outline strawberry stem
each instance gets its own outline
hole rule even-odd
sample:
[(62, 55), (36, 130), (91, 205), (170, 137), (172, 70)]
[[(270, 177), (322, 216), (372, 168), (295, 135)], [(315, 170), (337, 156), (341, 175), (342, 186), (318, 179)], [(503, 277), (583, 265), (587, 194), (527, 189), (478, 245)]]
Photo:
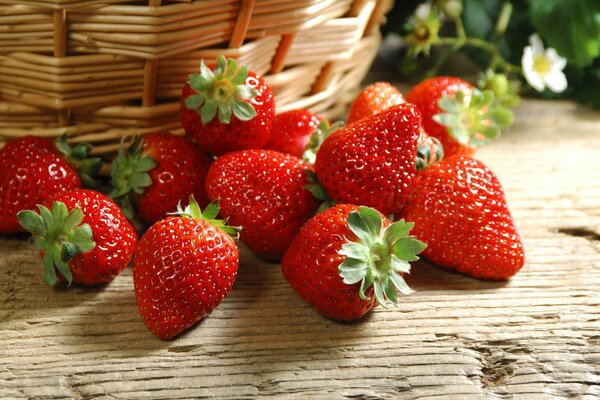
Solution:
[(235, 240), (239, 239), (239, 234), (241, 230), (241, 227), (231, 226), (227, 225), (227, 219), (221, 219), (217, 218), (219, 211), (219, 204), (218, 200), (213, 201), (202, 210), (192, 194), (189, 198), (189, 204), (184, 208), (182, 208), (181, 203), (178, 204), (177, 211), (173, 213), (169, 213), (169, 215), (179, 216), (183, 218), (189, 218), (207, 221), (229, 235)]
[(377, 302), (385, 308), (390, 303), (398, 305), (398, 292), (407, 295), (413, 292), (408, 286), (402, 277), (402, 273), (410, 273), (410, 262), (418, 259), (417, 255), (425, 249), (426, 245), (408, 234), (414, 225), (401, 220), (395, 222), (386, 228), (383, 228), (382, 218), (379, 212), (372, 208), (361, 206), (358, 210), (349, 213), (347, 220), (349, 229), (357, 236), (358, 241), (350, 241), (343, 245), (339, 252), (344, 258), (338, 269), (344, 283), (351, 285), (360, 282), (359, 297), (364, 300), (368, 299), (366, 292), (372, 285)]
[(65, 132), (55, 140), (54, 145), (64, 157), (69, 165), (70, 165), (75, 169), (84, 185), (89, 188), (93, 188), (97, 186), (99, 182), (95, 177), (99, 175), (102, 167), (102, 161), (100, 157), (88, 157), (92, 147), (89, 143), (80, 143), (71, 148), (67, 141), (67, 135)]
[(227, 59), (220, 54), (213, 70), (206, 66), (202, 59), (199, 73), (191, 74), (187, 83), (196, 93), (186, 98), (185, 105), (189, 109), (196, 110), (200, 116), (202, 124), (206, 125), (218, 115), (219, 122), (223, 124), (230, 124), (232, 115), (245, 122), (252, 119), (256, 116), (256, 111), (249, 101), (257, 95), (257, 91), (252, 87), (245, 84), (248, 76), (248, 70), (246, 66), (239, 67), (235, 59)]
[(18, 212), (17, 217), (22, 227), (32, 233), (34, 246), (43, 252), (44, 279), (47, 284), (53, 285), (57, 282), (56, 269), (66, 279), (69, 285), (72, 283), (73, 276), (68, 263), (75, 255), (93, 250), (96, 244), (92, 239), (92, 229), (87, 223), (82, 224), (84, 216), (83, 212), (79, 206), (69, 211), (63, 202), (58, 201), (53, 203), (51, 210), (42, 205), (38, 206), (39, 214), (32, 210), (26, 210)]

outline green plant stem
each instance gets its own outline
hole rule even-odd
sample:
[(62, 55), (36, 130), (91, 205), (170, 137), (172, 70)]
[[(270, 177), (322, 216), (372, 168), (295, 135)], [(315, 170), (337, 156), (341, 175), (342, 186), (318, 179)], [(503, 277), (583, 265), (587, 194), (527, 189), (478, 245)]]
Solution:
[(458, 34), (458, 37), (441, 37), (438, 44), (451, 46), (452, 51), (456, 51), (466, 46), (477, 48), (488, 52), (492, 57), (492, 61), (499, 68), (507, 72), (518, 73), (522, 73), (521, 67), (512, 64), (505, 60), (500, 53), (497, 45), (478, 38), (466, 37), (461, 37), (461, 34)]

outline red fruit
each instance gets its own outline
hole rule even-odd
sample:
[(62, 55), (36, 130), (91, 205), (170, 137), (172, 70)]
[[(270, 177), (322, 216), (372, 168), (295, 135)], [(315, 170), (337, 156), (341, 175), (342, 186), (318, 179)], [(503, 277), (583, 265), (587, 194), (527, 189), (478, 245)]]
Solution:
[(317, 128), (320, 122), (319, 118), (306, 109), (299, 109), (289, 111), (276, 115), (273, 121), (269, 141), (264, 148), (289, 154), (302, 159), (310, 138)]
[(400, 91), (397, 88), (386, 82), (377, 82), (368, 86), (361, 91), (352, 104), (350, 108), (347, 120), (348, 124), (381, 112), (392, 106), (404, 103), (406, 102)]
[(228, 218), (233, 225), (242, 226), (241, 239), (254, 253), (265, 259), (274, 261), (279, 260), (303, 224), (314, 215), (319, 205), (317, 201), (305, 187), (308, 183), (307, 172), (312, 168), (300, 158), (270, 150), (245, 150), (224, 155), (217, 159), (210, 168), (206, 180), (206, 189), (209, 199), (219, 201), (221, 208), (221, 215)]
[(275, 115), (275, 105), (272, 91), (263, 78), (242, 66), (239, 70), (236, 62), (219, 56), (216, 65), (209, 68), (202, 64), (200, 73), (190, 75), (190, 79), (183, 87), (180, 112), (181, 123), (187, 134), (205, 151), (215, 156), (238, 150), (256, 148), (262, 148), (269, 140), (271, 125)]
[(360, 318), (378, 304), (385, 306), (388, 301), (397, 305), (397, 291), (407, 295), (412, 292), (402, 278), (402, 273), (408, 273), (410, 269), (409, 261), (417, 260), (416, 254), (423, 250), (424, 244), (407, 235), (414, 224), (398, 221), (393, 224), (374, 209), (349, 205), (338, 205), (319, 214), (306, 223), (285, 253), (282, 262), (282, 271), (286, 279), (298, 294), (320, 313), (332, 319), (350, 321)]
[(382, 112), (339, 129), (329, 136), (320, 147), (316, 157), (315, 170), (321, 185), (327, 194), (336, 202), (363, 205), (375, 208), (387, 216), (401, 209), (410, 190), (416, 171), (415, 162), (420, 123), (420, 113), (414, 105), (406, 103), (389, 108)]
[(187, 138), (164, 132), (147, 135), (143, 139), (139, 138), (131, 144), (126, 152), (122, 145), (117, 158), (113, 161), (111, 172), (114, 189), (111, 195), (119, 200), (128, 216), (132, 215), (131, 203), (132, 201), (140, 216), (146, 223), (151, 224), (167, 216), (167, 213), (175, 211), (179, 202), (186, 202), (190, 195), (194, 195), (202, 207), (209, 203), (204, 190), (204, 180), (211, 162), (210, 157), (201, 151), (197, 145)]
[(422, 255), (438, 265), (480, 278), (499, 280), (508, 278), (516, 273), (524, 265), (524, 253), (521, 241), (506, 203), (504, 193), (500, 183), (495, 174), (481, 162), (466, 156), (454, 156), (435, 164), (419, 173), (402, 214), (407, 220), (415, 222), (414, 235), (429, 245)]
[(190, 204), (185, 210), (179, 210), (180, 216), (169, 217), (154, 224), (142, 237), (136, 249), (133, 267), (133, 278), (138, 307), (144, 322), (149, 330), (161, 339), (166, 340), (174, 337), (189, 328), (208, 315), (223, 299), (232, 287), (238, 270), (238, 251), (234, 241), (228, 234), (236, 232), (233, 228), (225, 226), (224, 221), (214, 220), (218, 212), (218, 205), (212, 202), (203, 213), (192, 198)]
[(84, 189), (80, 189), (56, 194), (46, 202), (50, 208), (39, 206), (40, 214), (30, 210), (18, 212), (18, 217), (22, 226), (33, 234), (34, 244), (39, 248), (44, 259), (44, 278), (47, 284), (55, 284), (57, 280), (56, 271), (69, 283), (73, 282), (86, 285), (93, 285), (108, 282), (125, 269), (130, 260), (137, 242), (137, 234), (118, 206), (108, 197), (98, 192)]
[(54, 193), (73, 190), (81, 187), (81, 182), (75, 170), (71, 168), (52, 142), (43, 138), (31, 136), (10, 140), (0, 151), (0, 233), (22, 232), (24, 228), (20, 226), (16, 216), (19, 211), (33, 208), (38, 204), (42, 204)]
[(407, 100), (417, 106), (422, 114), (424, 128), (427, 134), (440, 140), (442, 144), (446, 157), (459, 154), (472, 155), (477, 147), (481, 147), (499, 136), (501, 129), (512, 123), (512, 112), (495, 102), (493, 92), (489, 91), (482, 92), (465, 81), (458, 78), (441, 76), (426, 80), (413, 87), (407, 95)]
[(439, 99), (443, 96), (454, 97), (456, 92), (461, 91), (466, 95), (470, 95), (472, 91), (472, 86), (467, 82), (458, 78), (441, 76), (426, 80), (416, 85), (407, 93), (407, 100), (417, 106), (422, 114), (423, 122), (423, 126), (427, 134), (436, 138), (441, 142), (445, 153), (447, 157), (456, 154), (462, 154), (469, 155), (475, 153), (475, 148), (463, 145), (453, 138), (446, 126), (440, 124), (433, 119), (434, 116), (442, 112), (438, 104)]

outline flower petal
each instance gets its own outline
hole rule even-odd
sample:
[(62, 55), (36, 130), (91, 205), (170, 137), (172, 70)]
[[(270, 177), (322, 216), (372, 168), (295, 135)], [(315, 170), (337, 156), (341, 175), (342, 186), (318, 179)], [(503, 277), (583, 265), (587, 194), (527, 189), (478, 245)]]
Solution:
[(568, 85), (566, 77), (564, 73), (560, 70), (552, 71), (544, 76), (544, 80), (546, 84), (550, 90), (556, 93), (561, 93), (566, 89)]
[(522, 65), (523, 70), (533, 70), (533, 50), (530, 46), (526, 46), (524, 49), (521, 61)]
[(548, 61), (549, 61), (551, 65), (551, 69), (554, 71), (559, 70), (557, 71), (562, 71), (565, 67), (567, 63), (567, 62), (566, 58), (560, 56), (554, 48), (548, 48), (546, 51), (546, 57)]
[(544, 53), (544, 49), (543, 44), (541, 39), (537, 33), (535, 33), (531, 35), (530, 34), (529, 41), (530, 44), (534, 54), (542, 54)]
[(528, 83), (535, 89), (539, 92), (543, 91), (545, 87), (543, 77), (536, 72), (533, 67), (533, 61), (534, 53), (532, 47), (527, 46), (524, 50), (521, 61), (522, 63), (523, 73)]

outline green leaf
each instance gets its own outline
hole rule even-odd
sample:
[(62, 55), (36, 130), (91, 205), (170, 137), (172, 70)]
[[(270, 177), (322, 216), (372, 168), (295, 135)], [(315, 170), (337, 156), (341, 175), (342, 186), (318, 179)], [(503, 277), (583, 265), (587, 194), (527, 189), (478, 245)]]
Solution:
[(388, 279), (383, 286), (385, 296), (392, 304), (397, 305), (398, 303), (398, 298), (397, 291), (391, 279)]
[(62, 254), (59, 250), (50, 252), (55, 267), (67, 281), (69, 286), (71, 285), (73, 276), (71, 271), (67, 264), (62, 260)]
[(77, 227), (82, 221), (84, 216), (83, 212), (80, 207), (76, 207), (70, 211), (66, 218), (64, 222), (64, 228), (67, 230), (71, 230)]
[(374, 291), (376, 300), (379, 304), (380, 305), (385, 308), (388, 308), (387, 302), (384, 293), (381, 281), (375, 280), (373, 284)]
[(203, 214), (204, 218), (209, 219), (207, 220), (212, 220), (216, 218), (219, 212), (219, 203), (216, 199), (216, 201), (211, 202), (204, 210)]
[(220, 76), (224, 74), (226, 66), (227, 66), (227, 61), (225, 57), (221, 54), (217, 56), (216, 64), (214, 69), (214, 73), (216, 76)]
[(191, 95), (185, 99), (185, 104), (188, 109), (192, 109), (194, 110), (198, 108), (203, 105), (205, 100), (204, 96), (200, 95)]
[(365, 276), (367, 270), (368, 264), (361, 260), (347, 257), (338, 268), (340, 276), (343, 278), (343, 283), (351, 285), (360, 282)]
[(207, 81), (211, 81), (215, 79), (215, 75), (212, 70), (208, 67), (206, 65), (202, 59), (200, 67), (200, 72), (203, 78), (207, 80)]
[(78, 248), (79, 251), (83, 253), (88, 252), (94, 249), (96, 244), (92, 239), (91, 229), (88, 224), (84, 224), (73, 232), (69, 237), (69, 242)]
[(444, 113), (438, 113), (432, 117), (434, 121), (438, 123), (439, 124), (449, 127), (453, 127), (459, 124), (459, 118), (456, 114)]
[(401, 260), (411, 261), (415, 261), (419, 259), (416, 255), (422, 252), (426, 248), (426, 244), (412, 237), (406, 237), (402, 238), (395, 243), (393, 247), (393, 254)]
[[(200, 74), (196, 73), (197, 74), (192, 74), (189, 76), (188, 83), (189, 86), (196, 91), (199, 92), (206, 90), (209, 86), (209, 81)], [(186, 107), (187, 105), (187, 100), (186, 102)], [(187, 106), (189, 107), (187, 108), (193, 108), (191, 107)], [(192, 107), (195, 108), (197, 107)]]
[(399, 259), (396, 255), (392, 254), (391, 261), (391, 265), (393, 270), (398, 272), (405, 273), (409, 273), (410, 271), (410, 265), (408, 261), (402, 260)]
[(251, 99), (257, 95), (257, 93), (256, 89), (252, 88), (253, 87), (242, 85), (244, 86), (240, 86), (236, 87), (236, 95), (244, 99)]
[(45, 235), (47, 231), (46, 225), (43, 220), (41, 216), (37, 213), (31, 210), (24, 210), (17, 213), (17, 218), (21, 226), (26, 230), (35, 235)]
[(405, 295), (409, 295), (415, 292), (407, 285), (405, 281), (400, 275), (396, 274), (392, 274), (391, 276), (390, 274), (390, 279), (396, 288), (399, 292)]
[(75, 245), (69, 242), (65, 242), (62, 244), (61, 253), (61, 260), (66, 263), (70, 261), (79, 251), (79, 248)]
[(247, 67), (244, 65), (239, 68), (239, 69), (237, 73), (233, 79), (232, 78), (232, 83), (235, 85), (243, 85), (245, 82), (248, 76), (248, 71)]
[(155, 159), (147, 156), (146, 156), (139, 158), (135, 163), (133, 169), (134, 172), (147, 172), (151, 170), (157, 166), (157, 163)]
[(139, 194), (143, 193), (143, 188), (151, 186), (152, 182), (151, 177), (146, 173), (133, 173), (130, 178), (130, 184), (134, 192), (139, 193)]
[(218, 105), (218, 117), (220, 122), (224, 124), (229, 124), (231, 119), (232, 113), (232, 111), (229, 105), (223, 104), (222, 103)]
[(348, 214), (347, 221), (349, 229), (361, 240), (366, 244), (370, 244), (373, 240), (369, 226), (362, 216), (358, 212), (354, 211)]
[(375, 209), (368, 207), (360, 206), (358, 212), (367, 226), (370, 232), (371, 240), (379, 237), (381, 231), (382, 225), (382, 219), (380, 214)]
[(581, 66), (590, 65), (596, 57), (600, 56), (600, 2), (596, 0), (529, 0), (531, 19), (536, 30), (543, 38), (547, 46), (554, 48), (571, 63)]
[(235, 99), (232, 103), (232, 109), (233, 113), (239, 120), (244, 121), (248, 121), (252, 119), (256, 116), (256, 112), (253, 106), (249, 103), (243, 100)]
[(392, 244), (396, 242), (400, 239), (407, 236), (410, 231), (414, 226), (414, 222), (407, 222), (403, 219), (395, 222), (389, 226), (386, 230), (384, 234), (384, 240), (387, 242)]
[(373, 282), (375, 281), (375, 277), (371, 271), (369, 270), (368, 269), (362, 282), (359, 291), (359, 297), (363, 300), (367, 300), (366, 293), (367, 289), (372, 286)]
[(494, 124), (501, 127), (505, 127), (511, 125), (513, 121), (513, 113), (509, 110), (505, 108), (493, 108), (486, 113), (483, 117), (484, 120), (490, 120)]
[(39, 206), (40, 214), (46, 226), (46, 229), (49, 230), (52, 226), (54, 223), (54, 218), (52, 214), (48, 208), (42, 205)]
[(345, 243), (339, 251), (339, 254), (347, 257), (362, 260), (366, 262), (370, 262), (371, 260), (369, 248), (363, 244), (355, 242), (349, 242)]
[(218, 102), (212, 99), (207, 99), (205, 103), (200, 112), (201, 120), (203, 125), (205, 125), (209, 123), (209, 122), (213, 120), (217, 113), (218, 106)]
[(52, 204), (52, 208), (51, 212), (54, 220), (54, 224), (60, 226), (64, 225), (66, 218), (68, 214), (68, 210), (66, 206), (63, 202), (57, 201), (56, 201)]
[(446, 95), (443, 95), (438, 101), (438, 105), (440, 109), (445, 111), (449, 113), (456, 113), (460, 111), (460, 105), (455, 99), (450, 97)]
[(57, 283), (57, 279), (53, 258), (51, 255), (47, 254), (44, 258), (43, 260), (44, 266), (44, 279), (45, 283), (49, 285), (53, 285)]

